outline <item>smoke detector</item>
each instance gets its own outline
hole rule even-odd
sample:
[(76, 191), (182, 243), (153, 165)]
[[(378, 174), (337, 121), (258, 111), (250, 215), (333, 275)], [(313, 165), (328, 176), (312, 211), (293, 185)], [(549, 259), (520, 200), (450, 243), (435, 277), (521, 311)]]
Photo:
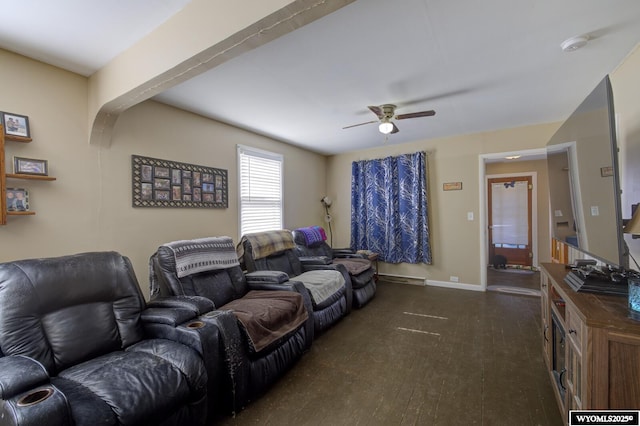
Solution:
[(567, 39), (561, 43), (561, 47), (563, 51), (568, 52), (574, 51), (586, 45), (589, 39), (587, 36), (576, 36)]

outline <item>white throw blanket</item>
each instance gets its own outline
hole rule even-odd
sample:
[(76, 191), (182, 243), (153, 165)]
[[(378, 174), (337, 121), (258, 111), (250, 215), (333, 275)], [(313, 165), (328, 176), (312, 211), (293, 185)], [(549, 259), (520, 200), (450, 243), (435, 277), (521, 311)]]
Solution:
[(302, 282), (304, 286), (308, 289), (311, 294), (313, 300), (316, 304), (320, 304), (335, 293), (344, 286), (345, 282), (341, 272), (334, 270), (312, 270), (292, 278), (292, 280)]

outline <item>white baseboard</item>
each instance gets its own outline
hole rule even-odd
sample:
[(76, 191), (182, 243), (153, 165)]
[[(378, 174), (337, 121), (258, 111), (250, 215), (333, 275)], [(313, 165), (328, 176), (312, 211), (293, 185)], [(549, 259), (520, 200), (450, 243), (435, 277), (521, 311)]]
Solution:
[(426, 280), (426, 285), (428, 286), (443, 287), (456, 289), (460, 289), (474, 291), (485, 291), (487, 290), (480, 285), (478, 285), (452, 282), (431, 280)]

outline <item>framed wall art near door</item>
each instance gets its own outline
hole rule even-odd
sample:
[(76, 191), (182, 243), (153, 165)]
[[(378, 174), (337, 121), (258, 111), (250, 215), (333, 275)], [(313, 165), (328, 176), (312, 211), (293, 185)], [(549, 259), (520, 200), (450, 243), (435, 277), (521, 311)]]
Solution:
[(185, 208), (228, 208), (228, 175), (227, 170), (204, 166), (135, 155), (132, 155), (132, 207), (162, 207)]

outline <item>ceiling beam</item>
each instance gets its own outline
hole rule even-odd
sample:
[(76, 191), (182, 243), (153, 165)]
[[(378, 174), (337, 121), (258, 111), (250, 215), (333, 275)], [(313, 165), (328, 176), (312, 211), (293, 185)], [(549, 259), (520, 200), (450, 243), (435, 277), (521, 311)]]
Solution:
[(117, 57), (89, 78), (89, 143), (109, 147), (113, 128), (119, 116), (123, 111), (158, 94), (165, 90), (215, 67), (247, 51), (251, 50), (333, 12), (356, 0), (262, 0), (258, 2), (250, 0), (193, 0), (179, 12), (151, 33)]

